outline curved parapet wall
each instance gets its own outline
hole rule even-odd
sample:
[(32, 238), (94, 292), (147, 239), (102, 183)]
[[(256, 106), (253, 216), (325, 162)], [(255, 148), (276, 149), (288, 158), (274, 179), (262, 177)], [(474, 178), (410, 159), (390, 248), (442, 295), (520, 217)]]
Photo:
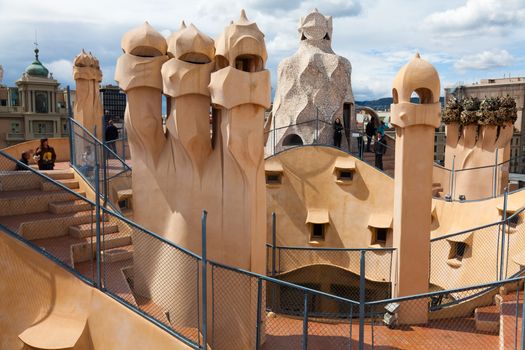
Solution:
[[(338, 149), (326, 146), (305, 146), (289, 149), (265, 160), (267, 203), (267, 241), (272, 243), (272, 213), (276, 213), (276, 245), (281, 247), (392, 248), (393, 180), (369, 165)], [(498, 224), (485, 229), (473, 230), (472, 235), (460, 235), (446, 239), (447, 235), (498, 222), (502, 220), (503, 196), (491, 199), (468, 202), (451, 202), (433, 199), (431, 210), (428, 214), (431, 219), (431, 267), (430, 283), (445, 289), (463, 287), (496, 280), (500, 265), (501, 241)], [(281, 271), (285, 271), (309, 264), (322, 263), (341, 265), (355, 273), (359, 272), (359, 259), (348, 254), (308, 251), (303, 255), (291, 250), (283, 256)], [(520, 213), (516, 219), (516, 227), (507, 228), (506, 242), (510, 242), (509, 253), (505, 253), (506, 277), (519, 271), (521, 258), (519, 252), (525, 250), (525, 213)], [(389, 266), (381, 263), (385, 259), (379, 256), (369, 264), (375, 268), (367, 269), (367, 278), (380, 281)], [(507, 218), (525, 204), (525, 190), (509, 194)], [(466, 243), (466, 249), (459, 263), (453, 254), (457, 243)], [(313, 237), (313, 224), (323, 225), (325, 238)], [(342, 169), (352, 173), (352, 180), (337, 179)], [(377, 232), (386, 230), (386, 241), (378, 241)], [(371, 251), (370, 256), (379, 254)], [(335, 259), (336, 254), (343, 257)]]
[(0, 287), (0, 308), (4, 317), (0, 317), (0, 349), (27, 349), (26, 344), (38, 349), (61, 349), (66, 348), (74, 350), (95, 349), (190, 349), (189, 347), (151, 323), (114, 300), (84, 283), (48, 259), (8, 236), (4, 232), (0, 232), (0, 279), (2, 283)]
[[(49, 138), (49, 145), (54, 148), (57, 156), (56, 162), (68, 162), (70, 159), (70, 149), (69, 138), (65, 137), (60, 138)], [(40, 139), (33, 140), (27, 141), (10, 146), (1, 150), (17, 159), (20, 159), (23, 152), (30, 151), (34, 152), (36, 148), (40, 146)], [(30, 156), (29, 163), (31, 165), (37, 163)], [(0, 169), (1, 170), (14, 170), (15, 166), (14, 164), (10, 163), (12, 165), (12, 169)]]

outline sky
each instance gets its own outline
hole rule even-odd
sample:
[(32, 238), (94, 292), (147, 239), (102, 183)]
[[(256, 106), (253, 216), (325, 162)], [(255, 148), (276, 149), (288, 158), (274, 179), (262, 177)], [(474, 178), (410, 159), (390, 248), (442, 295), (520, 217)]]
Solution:
[(40, 51), (40, 59), (62, 85), (74, 85), (72, 74), (72, 61), (82, 48), (93, 53), (100, 61), (104, 76), (103, 84), (114, 83), (114, 68), (121, 51), (120, 40), (125, 32), (147, 21), (157, 30), (165, 36), (179, 28), (180, 22), (193, 23), (203, 32), (215, 39), (231, 20), (237, 20), (242, 7), (246, 10), (249, 19), (255, 21), (265, 34), (268, 56), (267, 68), (271, 71), (273, 89), (276, 85), (276, 72), (278, 63), (295, 52), (299, 44), (298, 27), (300, 18), (316, 8), (325, 15), (333, 16), (333, 48), (336, 53), (349, 59), (352, 64), (352, 85), (356, 101), (369, 100), (390, 96), (392, 82), (398, 70), (417, 52), (437, 67), (443, 88), (460, 83), (471, 83), (482, 79), (509, 76), (525, 76), (525, 0), (327, 0), (323, 1), (303, 0), (193, 0), (189, 1), (143, 0), (92, 0), (88, 1), (68, 0), (0, 0), (0, 64), (4, 69), (4, 84), (13, 85), (34, 58), (33, 52), (36, 32)]

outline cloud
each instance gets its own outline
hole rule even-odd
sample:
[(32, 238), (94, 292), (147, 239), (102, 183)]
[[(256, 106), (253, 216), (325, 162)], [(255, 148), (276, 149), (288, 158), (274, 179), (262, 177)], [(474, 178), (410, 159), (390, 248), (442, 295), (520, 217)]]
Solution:
[(311, 0), (289, 0), (285, 1), (279, 0), (251, 0), (247, 3), (253, 7), (253, 8), (262, 12), (271, 13), (297, 12), (299, 15), (303, 16), (316, 8), (322, 13), (326, 15), (330, 15), (334, 17), (347, 17), (359, 15), (362, 11), (362, 7), (359, 0), (326, 0), (322, 2), (319, 2)]
[(44, 66), (48, 69), (50, 73), (52, 73), (54, 78), (64, 86), (69, 85), (74, 85), (74, 81), (72, 72), (73, 68), (73, 64), (72, 61), (65, 59), (60, 59), (47, 63), (43, 62)]
[(450, 33), (455, 36), (469, 34), (480, 34), (480, 31), (485, 32), (497, 32), (515, 26), (522, 25), (522, 22), (525, 18), (525, 1), (521, 0), (468, 0), (464, 6), (440, 12), (433, 13), (424, 19), (423, 23), (431, 29)]
[(480, 70), (487, 70), (495, 68), (508, 66), (512, 65), (515, 61), (515, 57), (505, 50), (493, 50), (491, 51), (484, 51), (476, 54), (463, 56), (458, 61), (454, 63), (454, 68), (462, 71), (471, 69)]

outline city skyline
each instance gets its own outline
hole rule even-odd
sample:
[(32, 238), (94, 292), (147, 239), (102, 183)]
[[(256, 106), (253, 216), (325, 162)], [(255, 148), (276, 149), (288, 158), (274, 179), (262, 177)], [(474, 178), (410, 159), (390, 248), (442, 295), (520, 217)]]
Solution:
[(470, 83), (481, 79), (508, 76), (525, 76), (525, 28), (519, 24), (525, 17), (525, 2), (518, 0), (509, 0), (504, 3), (492, 0), (450, 0), (438, 2), (425, 2), (416, 6), (407, 1), (336, 0), (317, 2), (307, 0), (282, 2), (257, 0), (204, 2), (196, 1), (191, 4), (179, 3), (168, 4), (161, 1), (144, 2), (132, 1), (73, 3), (60, 0), (52, 3), (43, 3), (31, 0), (16, 3), (0, 0), (0, 20), (5, 24), (0, 32), (0, 63), (4, 68), (4, 84), (13, 85), (33, 59), (34, 39), (37, 30), (41, 60), (63, 86), (74, 85), (72, 74), (72, 61), (82, 48), (92, 52), (100, 59), (104, 77), (103, 84), (114, 84), (114, 68), (120, 51), (120, 38), (124, 32), (146, 20), (165, 36), (178, 29), (181, 19), (193, 24), (214, 39), (219, 34), (218, 30), (239, 16), (240, 9), (245, 8), (248, 16), (266, 33), (266, 43), (269, 55), (268, 68), (271, 72), (273, 88), (276, 83), (276, 71), (278, 62), (296, 52), (299, 42), (297, 31), (299, 19), (315, 7), (325, 15), (334, 16), (333, 48), (336, 53), (349, 59), (352, 64), (352, 84), (356, 100), (369, 100), (389, 96), (394, 73), (417, 51), (437, 68), (442, 78), (443, 88), (459, 82)]

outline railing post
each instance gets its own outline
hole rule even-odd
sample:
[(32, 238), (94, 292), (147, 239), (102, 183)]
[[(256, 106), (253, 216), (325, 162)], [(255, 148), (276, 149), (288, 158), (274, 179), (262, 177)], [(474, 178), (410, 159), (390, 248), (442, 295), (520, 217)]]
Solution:
[(507, 209), (508, 191), (506, 187), (504, 190), (504, 196), (503, 211), (502, 215), (503, 219), (502, 224), (502, 236), (501, 243), (500, 264), (500, 271), (499, 280), (503, 279), (504, 262), (505, 256), (505, 239), (506, 231)]
[(273, 125), (273, 140), (272, 138), (273, 146), (273, 155), (275, 155), (276, 151), (276, 126), (275, 119), (272, 119)]
[(305, 290), (304, 297), (304, 305), (303, 324), (302, 345), (302, 350), (306, 350), (308, 346), (307, 344), (308, 340), (308, 294)]
[[(522, 306), (521, 315), (521, 347), (520, 345), (521, 350), (524, 350), (525, 348), (525, 307)], [(525, 283), (523, 283), (523, 296), (525, 296)], [(516, 305), (516, 308), (518, 308), (518, 305)], [(521, 281), (523, 282), (524, 280), (522, 279)]]
[(276, 215), (274, 211), (272, 214), (272, 264), (271, 275), (275, 277), (276, 272), (275, 268), (276, 258)]
[(454, 200), (455, 182), (455, 156), (456, 158), (455, 154), (453, 157), (451, 173), (450, 190), (451, 199)]
[(497, 195), (497, 178), (498, 160), (498, 152), (495, 152), (495, 163), (493, 173), (493, 197), (496, 197)]
[(360, 254), (360, 271), (359, 294), (359, 345), (358, 350), (364, 350), (364, 334), (365, 312), (365, 291), (366, 286), (365, 277), (365, 257), (366, 251), (361, 249)]
[(71, 118), (68, 118), (68, 126), (70, 149), (70, 164), (74, 166), (76, 166), (76, 161), (74, 152), (74, 141), (73, 124)]
[[(102, 289), (101, 282), (101, 227), (100, 204), (100, 193), (99, 170), (99, 160), (98, 153), (95, 147), (95, 164), (94, 168), (95, 172), (95, 195), (96, 227), (96, 284), (99, 289)], [(96, 126), (95, 128), (95, 137), (96, 135)]]
[(201, 224), (202, 236), (201, 240), (202, 248), (202, 267), (201, 265), (202, 273), (202, 321), (202, 330), (203, 348), (206, 349), (207, 347), (207, 261), (206, 238), (206, 229), (207, 211), (203, 209), (201, 220)]
[(257, 300), (256, 321), (256, 341), (255, 348), (256, 350), (260, 349), (261, 345), (260, 343), (261, 321), (262, 296), (262, 279), (258, 277), (257, 296)]

